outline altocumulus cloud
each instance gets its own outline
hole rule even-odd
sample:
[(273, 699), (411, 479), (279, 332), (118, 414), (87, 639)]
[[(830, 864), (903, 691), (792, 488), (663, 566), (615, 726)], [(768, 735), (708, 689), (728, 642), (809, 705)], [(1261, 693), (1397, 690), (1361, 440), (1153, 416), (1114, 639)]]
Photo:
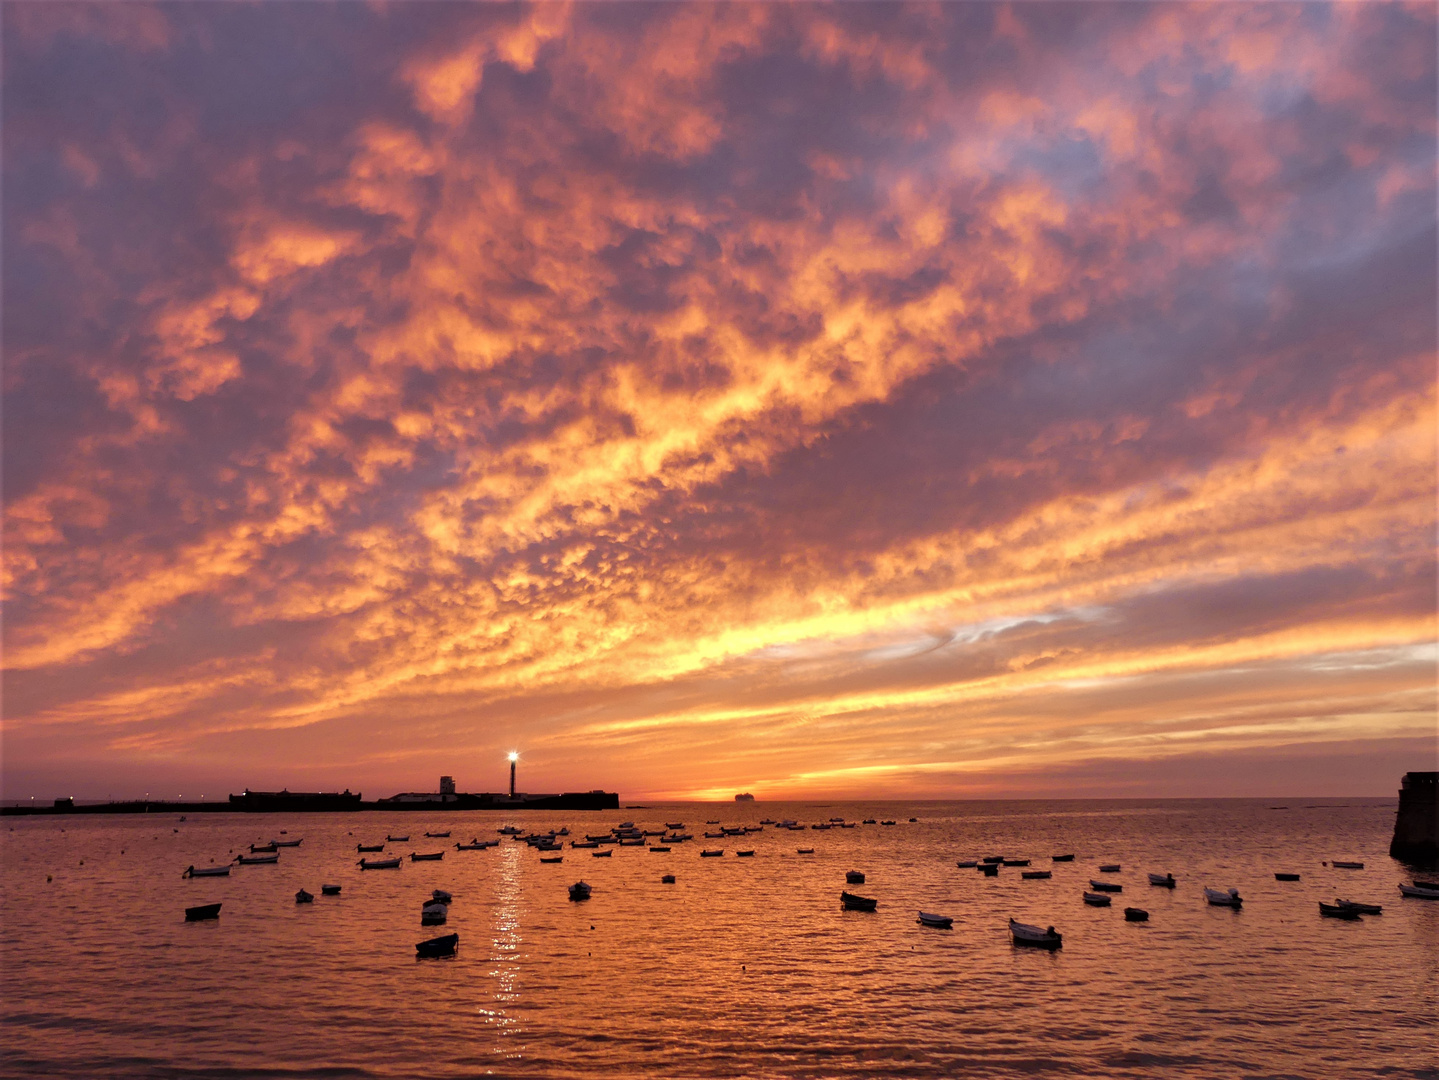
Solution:
[(1124, 791), (1189, 773), (1218, 790), (1392, 786), (1392, 770), (1434, 747), (1435, 23), (1432, 6), (1342, 5), (116, 5), (55, 3), (5, 7), (5, 766), (9, 791), (91, 784), (123, 764), (135, 783), (422, 785), (438, 770), (475, 775), (516, 742), (548, 787), (606, 785), (645, 794)]

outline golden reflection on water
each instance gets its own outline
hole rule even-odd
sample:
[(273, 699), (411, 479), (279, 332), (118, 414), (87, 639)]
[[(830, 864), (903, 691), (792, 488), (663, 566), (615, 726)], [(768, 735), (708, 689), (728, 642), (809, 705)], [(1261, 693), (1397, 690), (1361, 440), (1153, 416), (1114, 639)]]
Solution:
[(523, 960), (521, 923), (526, 849), (507, 838), (498, 851), (490, 940), (491, 964), (488, 974), (491, 980), (493, 1008), (480, 1010), (487, 1016), (498, 1039), (493, 1051), (507, 1059), (521, 1059), (524, 1054), (524, 1045), (517, 1040), (524, 1034), (516, 1009), (521, 1000), (521, 964)]

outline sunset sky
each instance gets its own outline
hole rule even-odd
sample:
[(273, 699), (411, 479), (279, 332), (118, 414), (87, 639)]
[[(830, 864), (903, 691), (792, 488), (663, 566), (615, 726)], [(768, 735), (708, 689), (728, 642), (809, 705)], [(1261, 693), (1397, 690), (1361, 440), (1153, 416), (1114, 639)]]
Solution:
[(516, 748), (522, 790), (618, 790), (624, 799), (731, 797), (1393, 794), (1403, 770), (1436, 767), (1435, 7), (1431, 4), (466, 5), (277, 3), (4, 5), (4, 797), (217, 796), (246, 787), (433, 790), (442, 771), (466, 790), (502, 790)]

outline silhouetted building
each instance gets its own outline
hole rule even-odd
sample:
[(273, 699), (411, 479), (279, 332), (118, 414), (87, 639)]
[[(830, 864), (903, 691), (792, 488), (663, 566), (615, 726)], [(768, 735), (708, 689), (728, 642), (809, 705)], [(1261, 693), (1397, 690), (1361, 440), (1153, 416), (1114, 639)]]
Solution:
[(442, 775), (440, 778), (439, 790), (442, 795), (456, 793), (456, 789), (454, 780), (452, 776)]
[(361, 793), (351, 793), (348, 789), (342, 793), (310, 792), (290, 792), (286, 789), (276, 792), (251, 791), (248, 787), (241, 795), (229, 794), (229, 803), (241, 810), (255, 812), (359, 810), (361, 805)]
[(1404, 776), (1399, 794), (1399, 803), (1390, 850), (1391, 857), (1413, 863), (1431, 863), (1439, 860), (1439, 772), (1409, 772)]

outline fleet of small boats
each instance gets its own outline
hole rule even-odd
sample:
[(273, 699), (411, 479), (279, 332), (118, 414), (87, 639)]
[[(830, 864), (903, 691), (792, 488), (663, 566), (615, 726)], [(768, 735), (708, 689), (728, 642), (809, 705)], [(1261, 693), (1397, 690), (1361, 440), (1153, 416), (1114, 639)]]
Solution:
[[(614, 847), (645, 847), (653, 853), (669, 853), (672, 845), (693, 839), (679, 832), (684, 823), (665, 822), (665, 830), (636, 828), (633, 822), (626, 822), (606, 833), (570, 842), (573, 848), (591, 849), (593, 858), (611, 858)], [(232, 864), (185, 868), (182, 878), (229, 877), (233, 865), (264, 865), (278, 863), (280, 848), (300, 848), (304, 839), (273, 839), (265, 844), (248, 844), (248, 852), (236, 855)], [(497, 829), (500, 834), (525, 843), (541, 852), (540, 863), (560, 864), (561, 839), (569, 834), (568, 828), (528, 834), (514, 825)], [(958, 868), (975, 869), (987, 876), (997, 876), (1001, 867), (1022, 868), (1021, 880), (1051, 880), (1054, 871), (1028, 869), (1031, 859), (993, 855), (955, 862)], [(1051, 926), (1044, 929), (1009, 918), (1009, 928), (1014, 944), (1054, 950), (1062, 946), (1062, 935)], [(1382, 914), (1383, 906), (1340, 898), (1332, 904), (1319, 901), (1320, 917), (1349, 921)], [(807, 828), (798, 822), (767, 819), (758, 826), (724, 826), (715, 820), (707, 823), (721, 828), (704, 834), (707, 838), (742, 837), (767, 827), (798, 831)], [(1121, 883), (1091, 878), (1081, 896), (1085, 905), (1110, 908), (1113, 894), (1124, 891)], [(448, 916), (451, 894), (437, 888), (421, 907), (421, 925), (443, 925)], [(453, 956), (458, 944), (458, 933), (416, 943), (417, 958)], [(1417, 880), (1398, 886), (1402, 897), (1439, 900), (1439, 882)], [(1244, 904), (1237, 889), (1203, 888), (1206, 904), (1238, 909)], [(876, 912), (879, 900), (843, 891), (840, 895), (842, 910)], [(186, 907), (185, 921), (217, 920), (222, 903)], [(953, 917), (919, 910), (917, 924), (931, 929), (953, 929)], [(359, 859), (360, 870), (400, 868), (402, 856), (385, 859)], [(571, 901), (590, 900), (593, 888), (582, 880), (567, 887)], [(1173, 873), (1145, 875), (1151, 887), (1177, 888)], [(807, 827), (818, 831), (857, 827), (855, 823), (833, 818)], [(468, 843), (455, 843), (456, 850), (480, 850), (500, 844), (500, 840), (482, 841), (475, 837)], [(1148, 922), (1151, 913), (1142, 908), (1124, 907), (1124, 919), (1129, 922)], [(441, 861), (444, 850), (408, 853), (411, 862)], [(846, 885), (864, 885), (866, 873), (851, 869), (845, 873)], [(1363, 862), (1335, 860), (1328, 864), (1337, 869), (1363, 870)], [(315, 896), (302, 887), (295, 894), (295, 904), (313, 904)], [(381, 853), (386, 844), (356, 844), (357, 853)], [(1300, 882), (1299, 872), (1274, 872), (1275, 881)], [(1121, 863), (1098, 864), (1100, 874), (1122, 873)], [(339, 896), (341, 885), (324, 883), (321, 895)], [(724, 848), (700, 850), (700, 858), (723, 857)], [(1074, 862), (1074, 853), (1051, 854), (1053, 863)], [(426, 838), (450, 838), (448, 831), (425, 831)], [(385, 843), (408, 842), (409, 836), (389, 835)], [(754, 857), (755, 849), (737, 849), (736, 857)], [(675, 884), (676, 874), (661, 875), (662, 884)], [(815, 848), (796, 848), (797, 855), (814, 854)], [(650, 838), (659, 838), (662, 842), (649, 847)], [(876, 824), (875, 819), (863, 819), (865, 825)], [(878, 824), (895, 825), (887, 819)]]

